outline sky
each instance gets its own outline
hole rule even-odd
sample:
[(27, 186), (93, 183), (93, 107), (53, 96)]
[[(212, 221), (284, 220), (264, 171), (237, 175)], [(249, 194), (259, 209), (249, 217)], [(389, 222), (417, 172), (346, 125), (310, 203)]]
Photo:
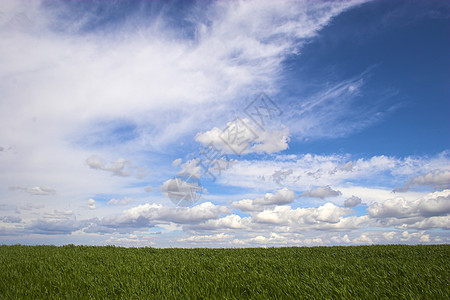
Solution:
[(82, 1), (1, 0), (0, 13), (0, 244), (54, 244), (113, 245), (131, 247), (261, 247), (393, 244), (450, 244), (450, 28), (450, 4), (446, 1)]

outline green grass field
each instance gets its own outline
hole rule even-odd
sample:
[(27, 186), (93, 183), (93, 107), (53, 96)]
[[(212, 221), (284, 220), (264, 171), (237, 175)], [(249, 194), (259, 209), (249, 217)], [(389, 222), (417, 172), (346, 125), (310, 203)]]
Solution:
[(450, 245), (420, 246), (406, 246), (400, 245), (344, 247), (221, 249), (166, 249), (74, 246), (70, 245), (62, 247), (46, 246), (0, 246), (0, 299), (22, 299), (26, 298), (41, 299), (61, 298), (82, 299), (90, 298), (101, 299), (119, 298), (130, 299), (244, 299), (248, 298), (265, 299), (356, 299), (450, 299), (449, 280)]

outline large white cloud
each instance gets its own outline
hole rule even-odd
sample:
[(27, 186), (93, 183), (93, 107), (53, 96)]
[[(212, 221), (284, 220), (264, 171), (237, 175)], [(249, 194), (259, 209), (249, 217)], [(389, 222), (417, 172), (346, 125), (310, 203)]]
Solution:
[(446, 189), (450, 188), (450, 170), (440, 170), (438, 169), (416, 177), (410, 178), (402, 187), (394, 189), (394, 192), (403, 192), (411, 189), (418, 186), (429, 186), (435, 189)]
[(403, 218), (419, 216), (426, 217), (445, 215), (450, 213), (450, 190), (446, 190), (439, 192), (431, 193), (424, 197), (416, 200), (410, 200), (400, 197), (387, 200), (382, 203), (375, 203), (369, 206), (367, 210), (370, 216), (376, 218), (387, 218), (391, 217), (398, 218)]
[(401, 197), (387, 200), (381, 203), (376, 202), (369, 206), (367, 210), (369, 216), (377, 220), (381, 226), (397, 226), (401, 228), (425, 229), (436, 228), (448, 229), (450, 226), (450, 190), (443, 190), (445, 191), (431, 193), (418, 199), (409, 200)]

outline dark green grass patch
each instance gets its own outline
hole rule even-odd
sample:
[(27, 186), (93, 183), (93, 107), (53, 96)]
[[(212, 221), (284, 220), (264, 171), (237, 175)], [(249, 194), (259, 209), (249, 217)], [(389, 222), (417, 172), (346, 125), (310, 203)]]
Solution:
[(390, 245), (382, 246), (289, 248), (215, 249), (166, 249), (74, 246), (70, 245), (61, 247), (49, 246), (0, 246), (0, 299), (48, 299), (55, 298), (84, 299), (88, 298), (99, 299), (244, 299), (249, 298), (264, 299), (450, 299), (449, 269), (450, 245), (416, 246)]

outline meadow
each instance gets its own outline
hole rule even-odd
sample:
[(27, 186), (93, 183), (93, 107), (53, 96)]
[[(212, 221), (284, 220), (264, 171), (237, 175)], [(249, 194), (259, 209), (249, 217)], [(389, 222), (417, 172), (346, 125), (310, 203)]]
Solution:
[(309, 247), (221, 249), (183, 249), (125, 248), (110, 246), (6, 246), (0, 247), (0, 299), (185, 299), (450, 299), (449, 280), (450, 245), (409, 246), (403, 245), (387, 245), (344, 247)]

